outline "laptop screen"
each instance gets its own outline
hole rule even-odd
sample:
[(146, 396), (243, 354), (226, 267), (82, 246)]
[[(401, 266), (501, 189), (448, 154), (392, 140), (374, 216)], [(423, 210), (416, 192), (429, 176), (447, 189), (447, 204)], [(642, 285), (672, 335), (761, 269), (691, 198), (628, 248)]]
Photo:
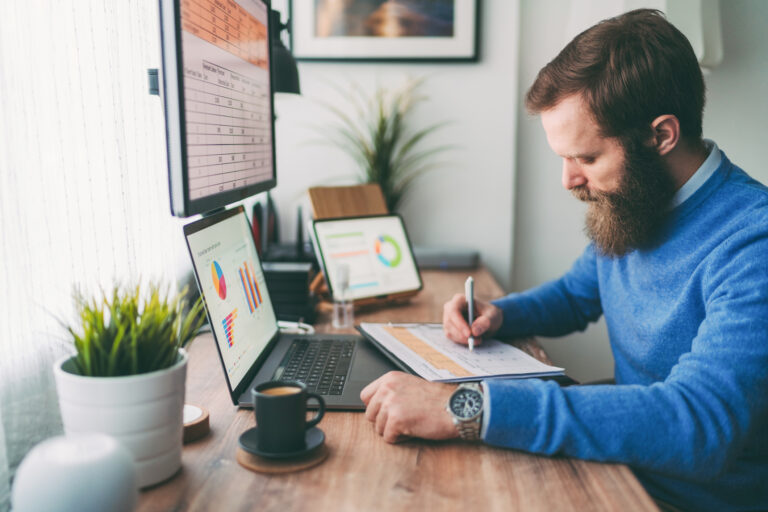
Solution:
[(237, 388), (278, 330), (277, 320), (267, 289), (259, 258), (255, 248), (248, 221), (242, 208), (236, 208), (185, 226), (185, 233), (199, 286), (202, 292), (231, 388)]

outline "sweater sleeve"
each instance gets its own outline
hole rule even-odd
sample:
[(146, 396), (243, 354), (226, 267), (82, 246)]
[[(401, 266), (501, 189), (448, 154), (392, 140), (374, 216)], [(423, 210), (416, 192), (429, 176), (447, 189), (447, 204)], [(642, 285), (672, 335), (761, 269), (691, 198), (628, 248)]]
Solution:
[(513, 381), (490, 380), (485, 382), (490, 404), (485, 441), (491, 444), (550, 455), (559, 454), (585, 459), (625, 463), (634, 467), (692, 481), (707, 481), (721, 474), (744, 449), (746, 440), (765, 444), (760, 434), (768, 423), (768, 313), (768, 242), (764, 239), (732, 252), (710, 265), (714, 274), (703, 283), (702, 290), (706, 297), (704, 318), (693, 341), (690, 352), (683, 354), (664, 381), (649, 385), (577, 386), (561, 388), (554, 383), (539, 380)]
[(590, 244), (568, 272), (559, 279), (547, 283), (522, 293), (514, 293), (491, 302), (503, 311), (503, 323), (497, 335), (504, 338), (522, 337), (538, 335), (545, 336), (561, 336), (577, 330), (584, 330), (590, 322), (597, 320), (602, 313), (599, 292), (596, 257), (594, 246)]

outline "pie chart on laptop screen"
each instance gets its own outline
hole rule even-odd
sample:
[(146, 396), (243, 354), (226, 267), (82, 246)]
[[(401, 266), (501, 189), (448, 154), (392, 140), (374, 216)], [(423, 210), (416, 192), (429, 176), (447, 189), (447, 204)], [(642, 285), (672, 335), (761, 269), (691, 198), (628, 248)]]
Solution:
[(211, 268), (213, 284), (219, 296), (222, 300), (226, 299), (226, 284), (223, 272), (217, 261), (213, 261)]

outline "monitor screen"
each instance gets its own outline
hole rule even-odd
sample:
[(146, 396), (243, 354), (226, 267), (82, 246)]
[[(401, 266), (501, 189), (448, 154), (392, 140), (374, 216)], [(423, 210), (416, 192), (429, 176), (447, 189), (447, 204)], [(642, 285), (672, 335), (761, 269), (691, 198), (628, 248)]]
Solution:
[(165, 108), (171, 210), (174, 215), (184, 217), (213, 210), (271, 188), (276, 184), (270, 47), (269, 4), (262, 0), (160, 0), (162, 54), (163, 58), (161, 85)]
[(260, 262), (253, 240), (249, 223), (241, 206), (197, 221), (185, 226), (184, 230), (196, 277), (218, 345), (218, 350), (226, 371), (231, 389), (237, 389), (258, 358), (265, 354), (265, 350), (278, 331), (277, 321)]

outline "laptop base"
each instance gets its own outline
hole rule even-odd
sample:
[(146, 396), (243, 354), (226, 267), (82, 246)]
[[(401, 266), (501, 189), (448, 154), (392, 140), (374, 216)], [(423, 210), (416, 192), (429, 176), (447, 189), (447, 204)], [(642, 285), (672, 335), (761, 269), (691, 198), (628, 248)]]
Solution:
[[(239, 397), (238, 408), (253, 408), (252, 389), (262, 383), (271, 380), (274, 373), (294, 339), (305, 339), (311, 342), (332, 339), (347, 339), (355, 342), (355, 347), (350, 364), (350, 368), (342, 394), (338, 395), (321, 395), (325, 402), (327, 410), (365, 411), (365, 405), (360, 398), (361, 391), (372, 381), (390, 371), (399, 370), (390, 360), (383, 355), (366, 339), (358, 335), (318, 334), (301, 336), (286, 334), (282, 334), (276, 347), (244, 393)], [(317, 405), (312, 400), (308, 404), (308, 409), (316, 409)]]

